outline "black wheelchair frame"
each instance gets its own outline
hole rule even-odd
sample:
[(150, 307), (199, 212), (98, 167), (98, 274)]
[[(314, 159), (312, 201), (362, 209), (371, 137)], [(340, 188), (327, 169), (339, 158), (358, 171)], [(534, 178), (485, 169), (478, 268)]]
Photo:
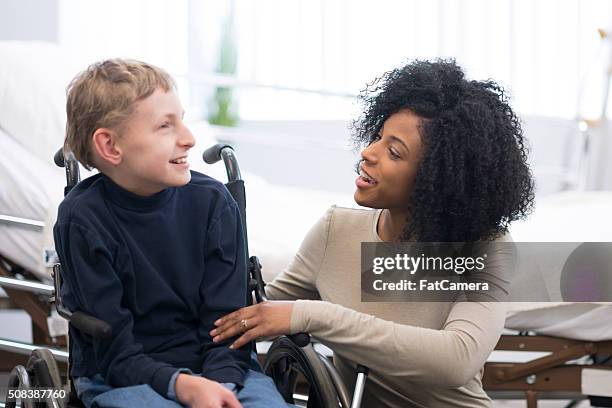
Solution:
[[(307, 407), (316, 408), (358, 408), (361, 404), (362, 397), (369, 369), (361, 365), (357, 365), (357, 381), (352, 399), (331, 361), (314, 349), (309, 335), (304, 333), (278, 337), (268, 350), (263, 367), (266, 374), (272, 377), (275, 384), (286, 402), (295, 403), (294, 394), (299, 375), (303, 377), (309, 385)], [(21, 399), (21, 406), (27, 408), (49, 407), (56, 408), (77, 408), (84, 407), (77, 397), (68, 371), (66, 374), (67, 384), (65, 388), (57, 362), (64, 359), (61, 351), (15, 343), (15, 351), (22, 353), (31, 351), (26, 366), (18, 365), (9, 374), (8, 388), (29, 390), (34, 386), (66, 391), (67, 399), (51, 396), (42, 402), (34, 402), (30, 399)], [(211, 165), (223, 159), (228, 179), (226, 186), (238, 205), (243, 226), (248, 276), (247, 304), (267, 301), (264, 282), (261, 271), (262, 267), (257, 256), (249, 256), (246, 216), (246, 197), (244, 185), (234, 150), (229, 144), (217, 144), (206, 150), (203, 155), (204, 161)], [(44, 288), (44, 294), (49, 294), (59, 314), (69, 321), (70, 325), (95, 338), (108, 338), (112, 336), (112, 328), (105, 322), (81, 312), (71, 312), (63, 305), (60, 292), (61, 282), (61, 264), (56, 264), (53, 269), (53, 288)], [(78, 162), (72, 153), (60, 149), (54, 156), (55, 165), (65, 168), (66, 178), (65, 196), (80, 180)], [(31, 291), (28, 282), (15, 280), (13, 287)], [(4, 406), (8, 408), (16, 408), (17, 398), (7, 398)], [(70, 341), (68, 341), (68, 370), (70, 365)]]

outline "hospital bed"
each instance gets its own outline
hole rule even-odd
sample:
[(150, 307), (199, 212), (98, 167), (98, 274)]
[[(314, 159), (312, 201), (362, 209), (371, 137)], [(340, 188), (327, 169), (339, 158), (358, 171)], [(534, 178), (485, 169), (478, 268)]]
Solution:
[[(506, 333), (500, 340), (485, 366), (483, 384), (488, 393), (494, 398), (526, 398), (528, 408), (536, 408), (539, 399), (568, 399), (578, 401), (588, 397), (593, 406), (612, 407), (612, 303), (561, 302), (547, 301), (543, 295), (542, 302), (515, 302), (507, 304)], [(608, 214), (612, 204), (612, 193), (599, 191), (583, 192), (570, 191), (551, 195), (538, 200), (534, 214), (527, 221), (514, 224), (511, 229), (513, 239), (518, 242), (612, 242), (612, 232)], [(543, 276), (540, 288), (554, 301), (559, 295), (559, 277)]]

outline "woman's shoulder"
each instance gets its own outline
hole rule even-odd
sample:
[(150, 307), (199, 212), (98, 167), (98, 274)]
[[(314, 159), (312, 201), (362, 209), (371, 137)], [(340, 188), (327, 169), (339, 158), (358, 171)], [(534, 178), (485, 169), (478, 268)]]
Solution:
[(359, 208), (351, 208), (332, 205), (327, 211), (323, 218), (328, 227), (330, 233), (351, 234), (348, 236), (355, 236), (360, 232), (369, 236), (375, 228), (375, 224), (378, 218), (379, 210)]
[(326, 212), (326, 217), (344, 221), (349, 221), (356, 220), (363, 221), (369, 219), (373, 219), (378, 210), (361, 208), (354, 208), (344, 207), (336, 205), (332, 205)]

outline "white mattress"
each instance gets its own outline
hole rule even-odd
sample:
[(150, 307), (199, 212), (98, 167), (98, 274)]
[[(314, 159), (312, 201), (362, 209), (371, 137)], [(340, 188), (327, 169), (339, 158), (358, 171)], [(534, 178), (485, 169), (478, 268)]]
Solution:
[(523, 331), (528, 330), (544, 335), (563, 337), (579, 340), (597, 341), (612, 340), (612, 305), (608, 304), (580, 303), (549, 304), (544, 303), (532, 305), (528, 308), (521, 310), (525, 305), (510, 304), (505, 326), (511, 329)]

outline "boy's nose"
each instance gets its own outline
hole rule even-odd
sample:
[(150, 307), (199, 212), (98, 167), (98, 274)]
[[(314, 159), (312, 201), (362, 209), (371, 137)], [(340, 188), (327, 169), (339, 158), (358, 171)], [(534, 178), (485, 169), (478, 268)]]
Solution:
[(183, 146), (190, 148), (194, 146), (196, 142), (194, 137), (190, 130), (186, 127), (184, 127), (179, 139), (179, 143)]

